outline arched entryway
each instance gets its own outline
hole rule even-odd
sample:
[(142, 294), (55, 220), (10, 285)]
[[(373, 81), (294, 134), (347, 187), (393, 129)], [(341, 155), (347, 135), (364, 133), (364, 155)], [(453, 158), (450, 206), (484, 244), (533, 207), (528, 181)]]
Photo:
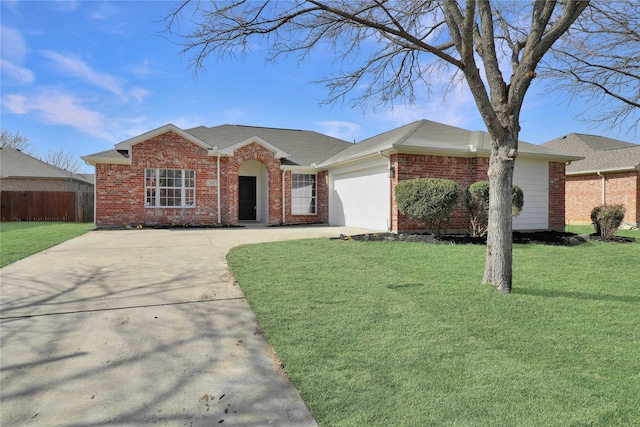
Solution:
[(267, 168), (260, 162), (256, 160), (247, 160), (241, 164), (238, 173), (238, 220), (253, 220), (265, 223), (269, 223), (269, 178)]

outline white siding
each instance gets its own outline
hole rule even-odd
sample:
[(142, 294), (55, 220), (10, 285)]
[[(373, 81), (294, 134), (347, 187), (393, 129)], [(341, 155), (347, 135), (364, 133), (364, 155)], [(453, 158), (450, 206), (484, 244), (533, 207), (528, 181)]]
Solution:
[(522, 158), (517, 158), (514, 169), (514, 183), (520, 186), (524, 194), (524, 204), (523, 209), (519, 216), (513, 219), (513, 230), (535, 230), (548, 229), (549, 191), (549, 171), (548, 162), (544, 160), (537, 160)]
[(357, 170), (343, 169), (329, 172), (330, 184), (330, 213), (329, 222), (333, 225), (343, 225), (387, 231), (390, 223), (390, 185), (387, 168), (386, 158), (383, 164), (363, 165)]

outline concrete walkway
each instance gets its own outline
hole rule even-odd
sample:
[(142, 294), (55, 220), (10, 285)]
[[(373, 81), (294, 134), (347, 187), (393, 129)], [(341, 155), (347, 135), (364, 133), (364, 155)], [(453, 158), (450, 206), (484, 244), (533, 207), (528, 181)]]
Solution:
[(158, 230), (94, 231), (0, 269), (1, 290), (0, 299), (0, 426), (135, 426), (148, 425), (191, 426), (309, 426), (317, 424), (299, 394), (280, 367), (280, 363), (261, 333), (254, 315), (227, 267), (226, 256), (229, 249), (240, 244), (363, 233), (368, 230), (313, 226), (307, 227)]

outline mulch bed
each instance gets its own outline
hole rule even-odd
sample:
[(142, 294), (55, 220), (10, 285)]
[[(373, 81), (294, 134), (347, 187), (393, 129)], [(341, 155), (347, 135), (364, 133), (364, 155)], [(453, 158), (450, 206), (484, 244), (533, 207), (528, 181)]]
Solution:
[[(361, 241), (400, 241), (422, 243), (449, 244), (486, 244), (486, 237), (473, 237), (469, 235), (445, 235), (438, 239), (429, 233), (372, 233), (370, 234), (363, 234), (346, 236), (342, 235), (334, 239), (352, 240)], [(621, 243), (628, 243), (635, 242), (635, 238), (627, 237), (615, 236), (610, 240), (604, 240), (601, 236), (591, 235), (580, 235), (572, 233), (552, 231), (543, 231), (539, 232), (513, 232), (513, 242), (523, 244), (541, 244), (559, 246), (575, 246), (590, 240), (597, 240)]]

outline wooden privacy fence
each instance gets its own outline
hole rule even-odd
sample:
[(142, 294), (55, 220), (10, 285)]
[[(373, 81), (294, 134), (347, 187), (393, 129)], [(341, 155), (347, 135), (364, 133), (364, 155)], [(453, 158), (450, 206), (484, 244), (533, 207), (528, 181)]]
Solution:
[(54, 221), (77, 222), (94, 222), (94, 192), (67, 192), (45, 191), (1, 191), (1, 221)]

